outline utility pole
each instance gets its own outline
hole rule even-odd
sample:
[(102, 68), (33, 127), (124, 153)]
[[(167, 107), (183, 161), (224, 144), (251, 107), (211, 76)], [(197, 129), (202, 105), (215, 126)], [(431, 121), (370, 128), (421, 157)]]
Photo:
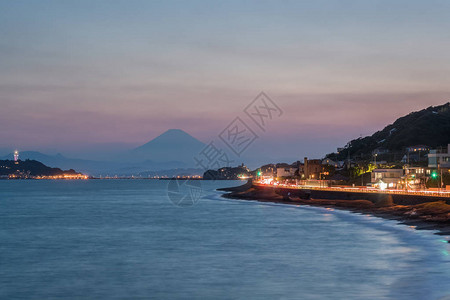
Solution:
[(439, 185), (439, 191), (441, 191), (442, 185), (442, 168), (440, 168), (440, 163), (438, 163), (438, 174), (440, 169), (440, 172), (441, 170)]
[(363, 183), (364, 171), (363, 172), (361, 175), (361, 185), (363, 188), (364, 184)]

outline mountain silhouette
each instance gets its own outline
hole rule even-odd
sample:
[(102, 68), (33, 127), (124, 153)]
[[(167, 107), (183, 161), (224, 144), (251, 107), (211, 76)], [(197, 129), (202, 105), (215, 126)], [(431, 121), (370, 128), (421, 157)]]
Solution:
[[(27, 159), (39, 161), (51, 167), (56, 167), (66, 169), (72, 169), (91, 175), (125, 175), (138, 174), (142, 172), (172, 170), (199, 167), (195, 165), (194, 157), (198, 155), (205, 146), (202, 142), (180, 129), (170, 129), (142, 146), (129, 150), (113, 159), (109, 159), (104, 161), (99, 161), (69, 158), (60, 154), (50, 155), (35, 151), (20, 151), (20, 159), (25, 160)], [(0, 158), (4, 160), (13, 160), (13, 152)], [(202, 174), (197, 169), (195, 174)]]
[(194, 166), (194, 157), (198, 155), (206, 145), (197, 139), (180, 129), (170, 129), (147, 143), (128, 152), (128, 157), (124, 160), (131, 161), (141, 161), (150, 160), (156, 162), (182, 162), (183, 167), (190, 166)]

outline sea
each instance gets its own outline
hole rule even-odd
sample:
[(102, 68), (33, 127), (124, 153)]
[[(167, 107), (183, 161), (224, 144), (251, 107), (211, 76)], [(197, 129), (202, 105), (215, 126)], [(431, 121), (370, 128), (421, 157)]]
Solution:
[(217, 188), (241, 185), (242, 181), (124, 180), (0, 180), (0, 299), (409, 299), (450, 299), (450, 237), (435, 235), (434, 231), (418, 230), (391, 220), (334, 209), (225, 199)]

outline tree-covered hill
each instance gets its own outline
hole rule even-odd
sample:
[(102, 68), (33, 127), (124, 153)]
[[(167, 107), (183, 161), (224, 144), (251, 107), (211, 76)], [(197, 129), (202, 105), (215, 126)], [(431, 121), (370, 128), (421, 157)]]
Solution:
[(394, 123), (387, 126), (382, 130), (375, 133), (371, 136), (355, 139), (351, 141), (337, 154), (329, 154), (328, 157), (340, 160), (346, 159), (350, 155), (351, 157), (370, 158), (374, 149), (385, 149), (394, 152), (399, 152), (404, 151), (406, 147), (416, 145), (425, 145), (434, 148), (447, 145), (450, 141), (450, 102), (443, 105), (431, 107), (415, 112), (409, 114), (396, 120)]
[(58, 168), (53, 168), (49, 167), (38, 161), (34, 160), (19, 160), (18, 165), (12, 160), (0, 160), (0, 176), (10, 175), (18, 173), (25, 174), (32, 176), (48, 176), (71, 175), (76, 175), (80, 174), (73, 170), (64, 171)]

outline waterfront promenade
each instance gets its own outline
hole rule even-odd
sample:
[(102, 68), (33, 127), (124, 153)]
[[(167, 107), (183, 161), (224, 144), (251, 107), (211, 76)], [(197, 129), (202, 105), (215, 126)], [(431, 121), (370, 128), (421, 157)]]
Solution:
[(284, 189), (311, 190), (323, 191), (334, 192), (361, 193), (374, 194), (400, 195), (417, 196), (440, 197), (450, 198), (450, 191), (446, 190), (437, 191), (435, 190), (408, 190), (386, 189), (383, 190), (375, 188), (365, 187), (336, 186), (328, 187), (321, 187), (304, 185), (286, 184), (267, 184), (256, 181), (252, 183), (255, 186), (264, 187), (268, 187)]

